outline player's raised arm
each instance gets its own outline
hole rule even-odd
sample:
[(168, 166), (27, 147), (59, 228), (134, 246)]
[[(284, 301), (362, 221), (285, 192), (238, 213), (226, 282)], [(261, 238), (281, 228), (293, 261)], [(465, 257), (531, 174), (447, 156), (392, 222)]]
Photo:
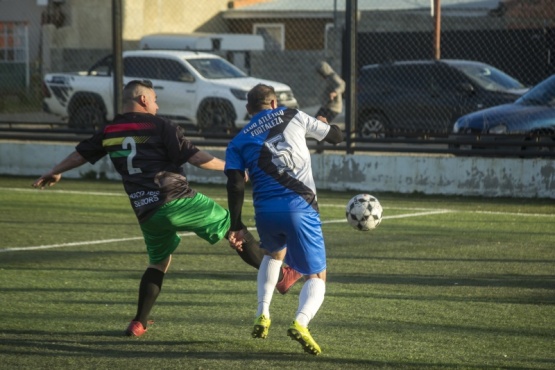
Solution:
[(59, 182), (61, 178), (62, 173), (87, 163), (86, 159), (82, 156), (76, 151), (74, 151), (58, 164), (53, 167), (50, 171), (44, 174), (39, 178), (32, 184), (33, 187), (43, 189), (47, 186), (52, 186)]

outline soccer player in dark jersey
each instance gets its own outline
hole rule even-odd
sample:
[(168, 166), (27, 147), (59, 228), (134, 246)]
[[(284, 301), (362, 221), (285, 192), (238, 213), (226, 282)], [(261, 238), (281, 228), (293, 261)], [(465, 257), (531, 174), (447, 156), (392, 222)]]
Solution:
[(247, 170), (252, 183), (256, 225), (265, 254), (259, 269), (257, 280), (258, 307), (252, 333), (253, 338), (266, 338), (270, 327), (270, 305), (283, 261), (305, 276), (306, 281), (300, 292), (298, 309), (294, 319), (287, 332), (288, 336), (300, 343), (305, 351), (316, 356), (322, 351), (309, 332), (308, 325), (319, 309), (324, 300), (326, 275), (326, 256), (314, 180), (312, 174), (310, 153), (306, 143), (306, 136), (334, 144), (343, 141), (343, 134), (337, 125), (328, 125), (324, 116), (314, 118), (301, 111), (278, 106), (274, 88), (260, 83), (247, 93), (247, 110), (254, 117), (230, 142), (227, 149), (225, 171), (228, 178), (227, 188), (231, 222), (229, 241), (232, 247), (241, 247), (244, 243), (244, 229), (241, 222), (241, 212), (244, 196), (244, 177)]
[[(150, 81), (135, 80), (128, 83), (123, 89), (123, 114), (116, 116), (112, 122), (76, 146), (76, 150), (33, 183), (34, 187), (43, 189), (60, 181), (62, 173), (89, 162), (93, 164), (108, 154), (121, 179), (142, 231), (149, 258), (149, 264), (140, 281), (137, 313), (125, 331), (128, 336), (140, 336), (145, 333), (149, 314), (160, 292), (165, 274), (170, 266), (172, 255), (180, 241), (177, 231), (194, 232), (203, 239), (213, 244), (225, 237), (230, 227), (229, 212), (209, 198), (190, 187), (181, 165), (187, 162), (201, 169), (223, 171), (225, 162), (198, 148), (185, 138), (181, 129), (166, 119), (154, 116), (158, 109), (155, 92)], [(245, 234), (243, 247), (237, 251), (244, 261), (258, 269), (263, 256), (258, 243), (243, 225)], [(287, 289), (301, 276), (295, 270), (281, 270), (287, 285), (281, 288)]]

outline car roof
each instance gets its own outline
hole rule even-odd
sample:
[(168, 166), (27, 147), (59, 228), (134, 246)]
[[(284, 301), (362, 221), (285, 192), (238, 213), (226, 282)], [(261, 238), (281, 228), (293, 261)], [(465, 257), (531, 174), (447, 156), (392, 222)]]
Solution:
[(437, 60), (433, 59), (427, 59), (425, 60), (413, 60), (393, 61), (389, 61), (384, 63), (376, 64), (371, 64), (363, 66), (360, 70), (367, 70), (377, 68), (401, 66), (431, 65), (432, 64), (445, 64), (453, 66), (471, 65), (482, 66), (486, 64), (484, 63), (470, 60), (450, 59), (441, 59)]
[(163, 50), (131, 50), (123, 52), (123, 56), (159, 56), (172, 57), (182, 59), (209, 58), (220, 59), (220, 57), (214, 54), (192, 51)]

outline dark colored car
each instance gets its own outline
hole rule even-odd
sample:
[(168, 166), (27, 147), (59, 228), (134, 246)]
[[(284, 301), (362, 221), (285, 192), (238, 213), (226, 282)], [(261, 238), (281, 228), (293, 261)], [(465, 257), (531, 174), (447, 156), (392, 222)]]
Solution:
[[(555, 138), (555, 74), (535, 86), (513, 103), (497, 106), (471, 113), (459, 118), (453, 126), (453, 133), (458, 134), (505, 134), (522, 135), (529, 140), (532, 136), (537, 136), (536, 141), (550, 142), (552, 145)], [(494, 137), (497, 141), (511, 138), (507, 137)], [(547, 146), (548, 150), (554, 150), (555, 148)]]
[(451, 132), (453, 122), (462, 115), (492, 106), (513, 102), (527, 90), (525, 86), (514, 78), (490, 65), (479, 62), (459, 60), (425, 60), (396, 62), (363, 66), (359, 72), (357, 99), (358, 109), (357, 131), (360, 137), (369, 138), (380, 136), (403, 136), (402, 132), (419, 133), (424, 132), (446, 134)]

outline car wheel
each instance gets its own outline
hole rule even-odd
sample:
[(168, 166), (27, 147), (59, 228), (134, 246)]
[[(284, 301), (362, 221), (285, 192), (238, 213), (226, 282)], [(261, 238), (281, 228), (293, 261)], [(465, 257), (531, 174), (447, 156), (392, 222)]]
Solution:
[(200, 109), (197, 117), (198, 121), (198, 128), (201, 133), (232, 133), (235, 129), (234, 118), (235, 120), (235, 114), (232, 106), (226, 101), (215, 99), (212, 99), (205, 101)]
[(359, 121), (359, 125), (358, 132), (360, 138), (371, 139), (377, 138), (381, 138), (385, 137), (385, 130), (388, 124), (387, 118), (383, 115), (379, 113), (372, 113), (364, 115)]
[(84, 130), (97, 129), (103, 126), (105, 122), (105, 118), (104, 113), (98, 106), (94, 105), (86, 105), (78, 108), (70, 115), (68, 125), (71, 129), (72, 128), (79, 130)]

